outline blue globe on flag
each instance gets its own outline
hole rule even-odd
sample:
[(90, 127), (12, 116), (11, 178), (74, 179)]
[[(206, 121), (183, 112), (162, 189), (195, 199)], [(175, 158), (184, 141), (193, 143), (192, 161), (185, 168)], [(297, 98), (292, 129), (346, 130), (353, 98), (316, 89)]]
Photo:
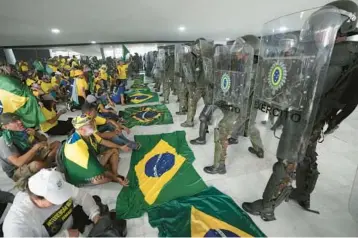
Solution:
[(210, 229), (205, 235), (204, 237), (240, 237), (240, 236), (228, 230), (224, 229)]
[(175, 162), (175, 157), (173, 154), (166, 152), (167, 153), (157, 154), (148, 160), (145, 165), (145, 174), (149, 177), (160, 177), (174, 166)]

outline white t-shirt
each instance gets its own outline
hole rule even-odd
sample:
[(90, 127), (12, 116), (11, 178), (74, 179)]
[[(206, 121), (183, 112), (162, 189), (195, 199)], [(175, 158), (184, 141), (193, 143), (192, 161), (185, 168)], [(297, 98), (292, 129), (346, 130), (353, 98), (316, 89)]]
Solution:
[(31, 201), (29, 195), (24, 192), (20, 192), (16, 195), (13, 203), (4, 221), (3, 228), (4, 237), (46, 237), (59, 236), (64, 237), (68, 236), (67, 230), (72, 228), (73, 222), (72, 212), (75, 205), (81, 205), (84, 211), (92, 221), (96, 215), (99, 215), (99, 209), (91, 195), (74, 186), (73, 187), (73, 197), (61, 205), (55, 205), (48, 208), (39, 208)]

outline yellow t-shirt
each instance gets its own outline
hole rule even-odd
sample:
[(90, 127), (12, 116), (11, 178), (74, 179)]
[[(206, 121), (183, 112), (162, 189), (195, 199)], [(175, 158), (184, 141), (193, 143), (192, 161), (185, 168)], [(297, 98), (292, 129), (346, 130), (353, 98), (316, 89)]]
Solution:
[(75, 70), (71, 70), (70, 73), (70, 77), (73, 78), (75, 74)]
[(100, 72), (100, 74), (99, 75), (102, 80), (107, 80), (108, 79), (108, 75), (106, 71), (101, 69)]
[(47, 120), (49, 120), (55, 117), (56, 117), (56, 112), (53, 108), (50, 112), (47, 108), (43, 107), (41, 107), (41, 110), (46, 120), (46, 121), (40, 124), (40, 129), (44, 132), (46, 132), (58, 124), (58, 121), (57, 121), (54, 123), (47, 122)]
[(59, 86), (58, 81), (57, 83), (57, 79), (55, 76), (51, 78), (51, 83), (53, 87)]
[(48, 65), (52, 70), (54, 72), (58, 71), (58, 67), (53, 65)]
[(119, 76), (119, 79), (124, 80), (122, 79), (127, 79), (127, 74), (128, 64), (124, 64), (122, 65), (118, 65), (117, 68)]
[(84, 90), (88, 90), (88, 84), (85, 78), (77, 78), (76, 87), (77, 85), (77, 92), (78, 96), (84, 97), (85, 99), (85, 97), (84, 93), (82, 89), (84, 88)]
[(21, 66), (21, 71), (23, 72), (27, 72), (29, 70), (28, 67), (27, 63), (22, 63)]
[(41, 87), (42, 91), (47, 94), (48, 93), (53, 89), (53, 86), (51, 82), (47, 83), (48, 82), (43, 82), (42, 80)]
[(30, 86), (36, 82), (36, 81), (30, 78), (27, 78), (26, 81), (26, 85), (30, 87)]
[(101, 89), (101, 84), (100, 83), (101, 79), (98, 77), (97, 76), (94, 80), (95, 87), (95, 91), (98, 92), (99, 89)]
[(107, 121), (105, 118), (98, 116), (95, 117), (95, 122), (96, 126), (104, 125)]

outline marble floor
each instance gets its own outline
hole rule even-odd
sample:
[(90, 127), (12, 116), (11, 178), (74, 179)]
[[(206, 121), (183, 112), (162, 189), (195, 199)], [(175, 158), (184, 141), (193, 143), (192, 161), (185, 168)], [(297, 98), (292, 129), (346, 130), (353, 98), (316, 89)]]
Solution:
[[(357, 221), (350, 215), (348, 205), (352, 187), (358, 165), (358, 148), (357, 144), (358, 122), (358, 112), (356, 111), (346, 120), (334, 134), (326, 137), (323, 144), (319, 144), (318, 151), (319, 157), (318, 161), (320, 174), (316, 188), (312, 195), (311, 208), (320, 211), (320, 215), (315, 214), (304, 211), (294, 202), (284, 202), (275, 211), (277, 221), (265, 222), (259, 217), (252, 216), (253, 221), (258, 225), (267, 236), (286, 237), (311, 236), (358, 236), (358, 216)], [(218, 109), (214, 115), (214, 120), (207, 138), (208, 144), (200, 146), (194, 146), (189, 144), (195, 155), (194, 166), (203, 179), (208, 185), (212, 185), (233, 198), (240, 207), (243, 201), (252, 201), (260, 198), (271, 173), (272, 166), (275, 161), (274, 157), (270, 158), (258, 159), (246, 151), (250, 143), (247, 138), (240, 138), (240, 144), (229, 146), (227, 165), (227, 175), (209, 175), (203, 172), (203, 167), (212, 164), (214, 151), (213, 136), (213, 129), (223, 115)], [(203, 100), (199, 102), (194, 128), (182, 128), (179, 124), (185, 121), (186, 116), (178, 116), (174, 113), (179, 109), (175, 97), (171, 95), (168, 107), (173, 116), (174, 124), (143, 127), (134, 127), (128, 137), (133, 139), (133, 135), (145, 135), (172, 132), (178, 130), (185, 130), (187, 141), (197, 137), (199, 124), (198, 117), (203, 106)], [(128, 237), (157, 237), (157, 229), (152, 228), (149, 224), (147, 214), (140, 218), (128, 220)], [(112, 183), (85, 189), (90, 193), (99, 195), (111, 208), (115, 208), (116, 198), (122, 187), (117, 184)], [(121, 153), (119, 173), (126, 176), (129, 166), (131, 153)], [(13, 184), (1, 170), (0, 172), (1, 190), (10, 190)], [(69, 112), (63, 117), (72, 117), (80, 112)], [(353, 209), (358, 210), (358, 202), (354, 203)], [(122, 108), (117, 105), (118, 110)]]

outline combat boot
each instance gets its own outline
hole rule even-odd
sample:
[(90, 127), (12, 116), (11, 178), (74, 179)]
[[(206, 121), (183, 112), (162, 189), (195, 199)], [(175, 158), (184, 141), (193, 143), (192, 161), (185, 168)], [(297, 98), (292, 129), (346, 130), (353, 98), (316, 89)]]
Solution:
[(318, 214), (320, 214), (320, 212), (315, 210), (310, 209), (310, 194), (305, 194), (305, 196), (301, 196), (303, 195), (298, 191), (297, 187), (296, 189), (292, 189), (294, 190), (290, 193), (289, 198), (290, 199), (295, 201), (306, 211)]
[(176, 115), (186, 115), (187, 113), (187, 111), (185, 110), (177, 112), (176, 111)]
[(249, 147), (248, 150), (250, 153), (255, 154), (258, 158), (262, 158), (264, 157), (264, 153), (263, 149), (259, 148), (261, 149), (256, 150), (252, 147)]
[(190, 141), (191, 144), (196, 145), (202, 145), (206, 144), (206, 142), (205, 138), (198, 137), (198, 138), (191, 140)]
[(242, 204), (242, 208), (247, 212), (253, 215), (260, 215), (263, 220), (266, 221), (272, 221), (277, 219), (275, 219), (274, 210), (274, 206), (270, 205), (266, 206), (265, 207), (262, 198), (251, 203), (247, 202), (245, 202)]
[(230, 137), (228, 140), (228, 144), (230, 145), (234, 144), (238, 144), (238, 139), (237, 139)]
[[(160, 93), (159, 96), (162, 97), (163, 95), (163, 93)], [(159, 91), (158, 90), (158, 92), (159, 92)]]
[(180, 125), (182, 126), (180, 127), (193, 127), (194, 126), (194, 122), (190, 121), (186, 121)]
[(169, 100), (165, 100), (160, 103), (164, 104), (169, 104)]
[(226, 168), (225, 164), (218, 164), (220, 165), (215, 165), (204, 167), (204, 172), (208, 173), (209, 174), (226, 174)]

